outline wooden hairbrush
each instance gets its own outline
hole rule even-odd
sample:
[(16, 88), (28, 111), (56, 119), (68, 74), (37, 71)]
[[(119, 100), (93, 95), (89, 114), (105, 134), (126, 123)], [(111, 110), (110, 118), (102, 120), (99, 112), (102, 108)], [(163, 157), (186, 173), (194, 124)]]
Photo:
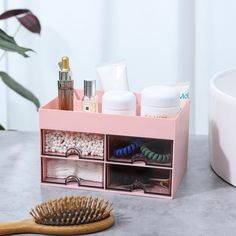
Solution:
[(30, 213), (34, 219), (31, 219), (6, 223), (0, 223), (0, 235), (8, 235), (24, 233), (46, 234), (49, 235), (65, 235), (84, 234), (96, 232), (104, 230), (110, 227), (115, 223), (115, 219), (112, 213), (112, 204), (103, 200), (98, 200), (98, 198), (89, 197), (83, 196), (71, 196), (48, 201), (42, 203), (38, 205), (30, 211)]

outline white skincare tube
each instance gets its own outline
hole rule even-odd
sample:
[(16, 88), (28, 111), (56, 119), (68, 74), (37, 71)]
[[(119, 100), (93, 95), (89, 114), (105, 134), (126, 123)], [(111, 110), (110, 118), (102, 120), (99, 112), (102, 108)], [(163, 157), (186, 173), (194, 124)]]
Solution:
[(171, 84), (167, 85), (175, 88), (176, 88), (180, 95), (180, 106), (181, 108), (184, 107), (185, 103), (189, 100), (190, 96), (190, 82), (188, 81), (186, 82), (180, 82), (175, 84)]
[(125, 62), (126, 61), (119, 61), (117, 62), (104, 64), (96, 67), (96, 68), (101, 86), (101, 87), (104, 92), (112, 90), (129, 90), (129, 88), (127, 76), (127, 66)]

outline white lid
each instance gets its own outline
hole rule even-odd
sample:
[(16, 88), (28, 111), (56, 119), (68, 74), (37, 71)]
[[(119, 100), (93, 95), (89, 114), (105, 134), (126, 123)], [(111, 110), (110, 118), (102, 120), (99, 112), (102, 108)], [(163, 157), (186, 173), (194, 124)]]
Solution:
[(151, 86), (144, 89), (141, 94), (141, 99), (142, 105), (144, 105), (156, 107), (179, 107), (180, 105), (180, 97), (179, 93), (176, 88), (169, 86)]
[(102, 98), (102, 103), (103, 109), (116, 110), (134, 110), (136, 107), (136, 98), (134, 94), (132, 92), (123, 90), (111, 90), (113, 91), (109, 91), (105, 92)]

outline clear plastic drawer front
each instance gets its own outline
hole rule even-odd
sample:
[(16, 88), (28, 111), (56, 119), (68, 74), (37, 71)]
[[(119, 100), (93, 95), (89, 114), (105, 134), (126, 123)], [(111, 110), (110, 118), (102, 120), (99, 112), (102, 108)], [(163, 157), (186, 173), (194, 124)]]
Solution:
[(43, 142), (43, 146), (42, 144), (43, 149), (42, 151), (43, 155), (49, 155), (66, 157), (72, 155), (77, 155), (81, 158), (88, 159), (97, 159), (104, 160), (104, 135), (98, 134), (87, 133), (77, 132), (62, 131), (48, 130), (43, 130), (42, 132)]
[(124, 136), (108, 135), (107, 138), (107, 145), (108, 161), (118, 162), (122, 163), (123, 162), (129, 163), (142, 162), (147, 165), (151, 165), (166, 166), (170, 167), (172, 164), (172, 158), (173, 140), (165, 140), (146, 138), (128, 137)]
[(59, 184), (72, 185), (85, 186), (101, 188), (103, 187), (104, 169), (103, 163), (94, 163), (86, 161), (70, 160), (62, 160), (51, 158), (42, 158), (43, 170), (43, 182), (55, 183)]
[(154, 194), (169, 195), (171, 194), (171, 170), (152, 168), (138, 167), (130, 166), (126, 166), (111, 164), (107, 164), (107, 188), (116, 190), (125, 191), (140, 191), (146, 193)]

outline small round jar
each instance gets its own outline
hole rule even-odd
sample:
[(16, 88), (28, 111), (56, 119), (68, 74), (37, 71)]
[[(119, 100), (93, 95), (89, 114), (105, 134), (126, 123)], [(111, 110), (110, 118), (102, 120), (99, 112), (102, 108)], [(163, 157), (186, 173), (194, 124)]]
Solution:
[(152, 86), (144, 89), (141, 94), (141, 116), (145, 117), (160, 118), (168, 118), (173, 117), (179, 112), (180, 108), (180, 101), (179, 92), (175, 88), (168, 86)]
[(105, 92), (102, 98), (102, 113), (111, 114), (122, 115), (126, 115), (135, 116), (136, 114), (136, 98), (134, 94), (132, 92), (124, 90), (113, 90)]

